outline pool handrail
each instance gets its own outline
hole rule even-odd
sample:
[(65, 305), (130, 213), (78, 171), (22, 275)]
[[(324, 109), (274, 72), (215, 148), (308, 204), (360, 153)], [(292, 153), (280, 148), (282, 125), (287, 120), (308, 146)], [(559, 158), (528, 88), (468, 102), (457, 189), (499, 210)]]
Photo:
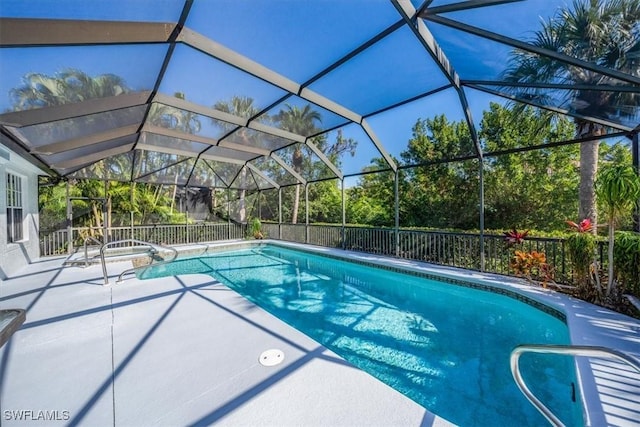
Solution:
[[(157, 253), (156, 248), (166, 249), (173, 253), (173, 259), (163, 261), (163, 263), (174, 261), (178, 256), (178, 251), (173, 247), (157, 244), (135, 239), (123, 239), (106, 243), (100, 248), (100, 255), (104, 279), (104, 285), (108, 285), (109, 283), (106, 265), (105, 255), (104, 253), (106, 248), (113, 245), (125, 243), (134, 243), (140, 246), (146, 246), (150, 248), (150, 253), (153, 254)], [(147, 266), (136, 267), (126, 270), (120, 274), (116, 283), (122, 281), (122, 277), (125, 273), (129, 273), (139, 268), (145, 268), (150, 265), (145, 265)]]
[[(124, 271), (119, 275), (117, 281), (116, 279), (116, 283), (120, 283), (124, 280), (123, 277), (125, 274), (129, 274), (137, 271), (140, 270), (148, 268), (152, 266), (151, 264), (131, 268)], [(176, 254), (172, 259), (168, 260), (164, 260), (153, 264), (154, 267), (166, 264), (168, 264), (174, 261), (177, 257), (177, 252), (176, 250)]]
[(88, 246), (87, 242), (92, 241), (98, 244), (98, 245), (102, 245), (103, 243), (97, 239), (91, 236), (89, 236), (84, 239), (83, 248), (84, 246), (84, 267), (88, 267), (89, 263), (88, 256)]
[(596, 357), (614, 359), (625, 363), (640, 373), (640, 362), (634, 358), (622, 352), (617, 350), (599, 346), (559, 345), (535, 344), (529, 344), (527, 345), (519, 345), (515, 347), (511, 354), (510, 361), (511, 372), (518, 387), (525, 396), (536, 408), (552, 425), (565, 427), (562, 421), (553, 414), (551, 410), (538, 399), (530, 390), (525, 383), (519, 368), (519, 359), (522, 354), (528, 352), (532, 353), (555, 354), (564, 355)]

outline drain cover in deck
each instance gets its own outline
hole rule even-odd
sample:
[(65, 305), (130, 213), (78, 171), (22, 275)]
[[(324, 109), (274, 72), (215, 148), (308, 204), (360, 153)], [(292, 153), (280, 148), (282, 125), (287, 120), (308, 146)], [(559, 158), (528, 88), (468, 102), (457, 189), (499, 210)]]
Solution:
[(270, 349), (265, 351), (260, 355), (259, 360), (260, 364), (264, 366), (274, 366), (280, 364), (284, 359), (284, 354), (281, 350), (275, 349)]

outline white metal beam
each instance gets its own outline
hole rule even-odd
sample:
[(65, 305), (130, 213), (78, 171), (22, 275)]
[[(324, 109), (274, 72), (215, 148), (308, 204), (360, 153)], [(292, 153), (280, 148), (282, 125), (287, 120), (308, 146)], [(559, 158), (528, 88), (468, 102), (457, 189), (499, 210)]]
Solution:
[(276, 188), (280, 188), (280, 185), (267, 176), (254, 165), (250, 163), (247, 163), (246, 166), (252, 171), (258, 175), (270, 184)]
[(306, 185), (307, 181), (300, 175), (289, 166), (282, 158), (277, 155), (271, 152), (270, 157), (275, 161), (294, 177), (300, 183)]
[(177, 38), (177, 42), (182, 42), (192, 47), (230, 64), (289, 92), (294, 93), (298, 93), (300, 89), (300, 85), (293, 81), (242, 55), (190, 29), (185, 27), (180, 33)]
[(327, 157), (319, 148), (309, 140), (307, 140), (306, 144), (320, 159), (338, 178), (343, 179), (343, 174)]
[(76, 20), (5, 18), (0, 18), (0, 46), (5, 47), (54, 45), (58, 46), (71, 45), (132, 43), (159, 43), (168, 42), (170, 36), (176, 27), (176, 23), (136, 22), (114, 21)]
[(382, 143), (378, 139), (376, 135), (373, 130), (364, 118), (361, 123), (361, 127), (374, 144), (394, 172), (397, 170), (397, 165), (393, 159), (385, 149)]
[(156, 102), (179, 109), (184, 110), (218, 120), (230, 123), (239, 126), (247, 126), (248, 119), (218, 110), (200, 105), (189, 101), (166, 95), (158, 92), (153, 98), (152, 102)]
[(234, 149), (240, 151), (267, 156), (270, 154), (270, 150), (265, 149), (257, 147), (253, 147), (226, 141), (227, 140), (221, 140), (218, 146), (228, 148)]
[(143, 127), (141, 131), (165, 136), (169, 137), (201, 143), (214, 146), (218, 144), (219, 141), (213, 138), (205, 137), (193, 134), (187, 133), (158, 126), (152, 125), (146, 123)]
[(127, 144), (122, 146), (109, 149), (101, 151), (87, 155), (52, 164), (52, 167), (58, 169), (68, 169), (78, 165), (82, 165), (87, 164), (94, 163), (104, 159), (110, 157), (127, 152), (132, 150), (134, 144)]
[(90, 99), (82, 102), (40, 108), (6, 113), (0, 115), (0, 124), (15, 127), (24, 127), (44, 123), (68, 119), (78, 117), (146, 104), (149, 100), (152, 91), (139, 91), (110, 97)]
[(139, 127), (138, 123), (137, 124), (121, 127), (79, 138), (52, 143), (33, 148), (30, 152), (37, 154), (45, 154), (49, 155), (100, 143), (111, 140), (136, 134)]

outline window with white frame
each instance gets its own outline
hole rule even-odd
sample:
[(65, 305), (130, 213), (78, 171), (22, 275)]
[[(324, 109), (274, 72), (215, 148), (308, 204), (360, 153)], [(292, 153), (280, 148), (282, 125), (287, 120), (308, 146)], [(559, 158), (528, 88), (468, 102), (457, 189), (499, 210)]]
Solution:
[(23, 203), (22, 178), (16, 175), (9, 173), (7, 175), (6, 191), (7, 197), (7, 230), (8, 242), (16, 242), (23, 239)]

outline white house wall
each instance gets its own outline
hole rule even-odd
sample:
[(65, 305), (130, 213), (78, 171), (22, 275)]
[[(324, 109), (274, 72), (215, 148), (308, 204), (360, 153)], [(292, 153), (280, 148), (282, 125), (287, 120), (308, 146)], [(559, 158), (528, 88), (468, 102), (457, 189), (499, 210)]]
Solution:
[[(39, 258), (39, 238), (38, 189), (38, 176), (44, 173), (15, 153), (0, 144), (0, 281), (12, 276), (21, 268)], [(7, 226), (7, 173), (22, 177), (23, 215), (23, 239), (15, 243), (8, 243)]]

